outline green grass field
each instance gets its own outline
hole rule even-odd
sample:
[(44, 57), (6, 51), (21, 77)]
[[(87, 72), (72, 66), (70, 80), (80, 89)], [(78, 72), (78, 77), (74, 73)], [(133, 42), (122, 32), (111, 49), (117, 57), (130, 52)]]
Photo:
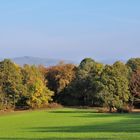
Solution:
[(30, 111), (25, 112), (13, 113), (12, 113), (0, 116), (0, 140), (140, 140), (140, 114), (113, 114), (97, 113), (93, 110), (75, 109), (58, 109), (54, 110)]

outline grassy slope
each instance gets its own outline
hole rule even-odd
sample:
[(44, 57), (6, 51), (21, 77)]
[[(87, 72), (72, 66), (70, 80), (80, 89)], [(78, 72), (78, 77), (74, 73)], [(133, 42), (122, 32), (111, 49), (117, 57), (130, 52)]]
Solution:
[(0, 118), (0, 140), (55, 140), (92, 140), (90, 139), (97, 140), (140, 140), (140, 114), (104, 114), (96, 113), (91, 110), (66, 109), (58, 109), (60, 110), (44, 111), (38, 111), (17, 113), (8, 115), (2, 115)]

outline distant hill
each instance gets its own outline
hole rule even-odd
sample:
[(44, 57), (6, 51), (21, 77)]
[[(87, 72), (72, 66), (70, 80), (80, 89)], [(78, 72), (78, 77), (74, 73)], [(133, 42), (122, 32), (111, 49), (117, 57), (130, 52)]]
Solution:
[[(38, 65), (51, 66), (59, 64), (62, 60), (63, 61), (66, 63), (74, 63), (72, 61), (66, 60), (55, 59), (45, 58), (33, 57), (27, 56), (23, 56), (25, 57), (20, 57), (10, 58), (11, 60), (17, 64), (20, 64), (18, 65), (23, 66), (25, 64), (34, 65)], [(0, 60), (2, 60), (1, 58)]]
[[(68, 63), (79, 64), (80, 62), (78, 63), (73, 61), (67, 60), (58, 59), (44, 58), (37, 57), (23, 56), (25, 57), (20, 57), (10, 58), (12, 61), (22, 66), (25, 64), (34, 65), (40, 65), (49, 66), (53, 66), (58, 64), (62, 61), (65, 61), (63, 62)], [(98, 61), (104, 64), (112, 64), (117, 61), (116, 59), (112, 60), (114, 59), (107, 59), (109, 60), (104, 60)], [(120, 60), (120, 61), (125, 63), (127, 61), (125, 60)], [(0, 58), (0, 61), (4, 60), (2, 59), (4, 58)]]

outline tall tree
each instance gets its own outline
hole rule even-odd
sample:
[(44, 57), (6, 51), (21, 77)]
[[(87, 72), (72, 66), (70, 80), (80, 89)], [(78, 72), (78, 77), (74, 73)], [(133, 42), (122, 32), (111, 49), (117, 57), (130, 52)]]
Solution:
[(140, 69), (138, 69), (134, 72), (133, 72), (130, 82), (130, 89), (133, 99), (132, 97), (133, 101), (132, 99), (132, 104), (135, 103), (140, 103)]
[(130, 67), (132, 70), (133, 71), (138, 71), (136, 70), (140, 69), (140, 58), (132, 58), (128, 60), (126, 65)]
[(10, 107), (14, 107), (14, 109), (17, 102), (20, 95), (20, 93), (21, 95), (23, 91), (22, 78), (20, 68), (19, 66), (7, 59), (3, 60), (5, 61), (0, 62), (0, 80), (1, 94), (1, 98), (2, 102), (5, 107), (6, 108)]
[(40, 107), (48, 105), (49, 101), (52, 101), (53, 92), (46, 87), (46, 83), (43, 76), (37, 67), (33, 66), (25, 65), (22, 71), (23, 77), (23, 83), (25, 87), (26, 85), (27, 91), (27, 95), (25, 95), (27, 100), (28, 101), (26, 101), (29, 106), (33, 108), (40, 108)]
[(100, 86), (101, 92), (100, 90), (99, 96), (103, 101), (104, 104), (108, 107), (109, 107), (110, 113), (114, 107), (115, 108), (119, 111), (123, 110), (124, 106), (128, 103), (131, 97), (131, 95), (129, 89), (129, 70), (124, 64), (120, 62), (117, 62), (113, 64), (113, 66), (106, 65), (101, 76), (101, 81)]
[(60, 64), (59, 64), (55, 66), (50, 67), (46, 69), (46, 80), (48, 80), (48, 84), (49, 88), (55, 92), (54, 99), (56, 102), (57, 100), (60, 92), (61, 94), (65, 89), (71, 82), (75, 77), (75, 72), (76, 66), (72, 64), (66, 64), (62, 63)]
[(71, 95), (75, 98), (77, 98), (81, 103), (79, 104), (84, 105), (91, 105), (95, 104), (96, 99), (97, 87), (97, 82), (100, 75), (102, 71), (103, 67), (103, 65), (99, 63), (96, 62), (90, 58), (84, 58), (86, 59), (82, 60), (78, 68), (77, 69), (76, 73), (76, 77), (74, 81), (72, 83), (70, 89), (71, 91)]

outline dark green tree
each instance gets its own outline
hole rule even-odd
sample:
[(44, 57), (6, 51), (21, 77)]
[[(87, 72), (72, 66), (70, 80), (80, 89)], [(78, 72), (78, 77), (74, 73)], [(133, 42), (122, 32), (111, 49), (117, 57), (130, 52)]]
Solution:
[(0, 79), (1, 95), (1, 100), (4, 107), (7, 108), (11, 107), (15, 108), (15, 106), (21, 94), (23, 94), (23, 88), (22, 81), (21, 70), (19, 66), (7, 59), (3, 60), (5, 61), (0, 62)]
[(100, 91), (99, 96), (101, 100), (102, 98), (103, 103), (108, 107), (110, 112), (112, 112), (112, 109), (116, 108), (119, 111), (123, 111), (124, 107), (128, 104), (131, 99), (131, 95), (129, 89), (129, 72), (130, 72), (128, 68), (124, 64), (120, 62), (117, 62), (112, 65), (113, 66), (106, 65), (105, 68), (102, 73), (100, 81)]
[(131, 71), (135, 71), (139, 69), (140, 69), (140, 58), (132, 58), (128, 60), (126, 64), (128, 66), (133, 70)]
[(103, 69), (103, 65), (99, 63), (96, 62), (90, 58), (84, 58), (86, 59), (82, 60), (78, 68), (77, 69), (76, 73), (76, 77), (71, 84), (70, 88), (69, 89), (71, 93), (71, 95), (75, 98), (76, 98), (79, 103), (79, 104), (84, 105), (93, 105), (95, 104), (97, 100), (96, 99), (96, 94), (98, 89), (97, 86), (98, 78), (99, 78), (101, 73)]

